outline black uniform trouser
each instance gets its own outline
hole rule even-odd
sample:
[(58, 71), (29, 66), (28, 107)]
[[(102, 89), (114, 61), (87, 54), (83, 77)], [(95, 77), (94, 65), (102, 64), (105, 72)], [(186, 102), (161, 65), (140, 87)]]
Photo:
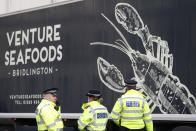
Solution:
[(145, 128), (141, 129), (129, 129), (125, 127), (121, 126), (120, 129), (120, 131), (146, 131)]

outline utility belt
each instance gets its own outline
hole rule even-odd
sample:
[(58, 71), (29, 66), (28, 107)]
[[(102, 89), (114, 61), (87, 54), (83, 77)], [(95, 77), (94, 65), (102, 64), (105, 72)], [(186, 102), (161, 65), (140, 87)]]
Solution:
[[(55, 131), (63, 131), (63, 128), (60, 128)], [(44, 131), (49, 131), (47, 130), (41, 130)]]
[(123, 126), (120, 126), (120, 131), (146, 131), (145, 128), (139, 129), (129, 129)]
[[(86, 127), (85, 126), (84, 131), (93, 131), (93, 129), (88, 129), (88, 127)], [(105, 131), (105, 130), (104, 129), (104, 131)]]

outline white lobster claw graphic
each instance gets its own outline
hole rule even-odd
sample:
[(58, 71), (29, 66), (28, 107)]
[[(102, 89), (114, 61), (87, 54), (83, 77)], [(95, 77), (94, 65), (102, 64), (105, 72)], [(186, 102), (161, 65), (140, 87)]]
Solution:
[(123, 75), (121, 73), (114, 65), (112, 65), (102, 58), (100, 57), (99, 56), (97, 60), (98, 72), (99, 76), (102, 82), (110, 89), (117, 92), (123, 93), (125, 92), (124, 83)]

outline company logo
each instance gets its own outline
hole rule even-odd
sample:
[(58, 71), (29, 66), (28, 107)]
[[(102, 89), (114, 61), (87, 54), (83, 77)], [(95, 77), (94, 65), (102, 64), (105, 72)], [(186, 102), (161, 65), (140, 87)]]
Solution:
[[(29, 29), (6, 32), (6, 36), (8, 43), (8, 47), (6, 51), (5, 52), (5, 61), (4, 63), (6, 67), (9, 67), (8, 75), (10, 75), (14, 77), (23, 76), (38, 75), (47, 74), (51, 74), (55, 72), (53, 71), (58, 71), (58, 68), (55, 68), (51, 66), (47, 66), (50, 64), (45, 64), (43, 63), (60, 62), (62, 59), (62, 51), (63, 47), (62, 46), (59, 42), (61, 39), (61, 34), (60, 30), (61, 28), (61, 24), (54, 24), (56, 25), (42, 26), (44, 27), (29, 28)], [(46, 66), (39, 66), (41, 65), (48, 65)], [(26, 67), (24, 68), (19, 68), (21, 67)]]

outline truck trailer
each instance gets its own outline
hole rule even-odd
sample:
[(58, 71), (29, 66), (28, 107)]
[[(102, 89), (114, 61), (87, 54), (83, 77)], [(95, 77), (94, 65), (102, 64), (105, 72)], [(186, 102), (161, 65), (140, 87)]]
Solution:
[[(24, 130), (23, 126), (31, 126), (36, 127), (35, 116), (35, 109), (43, 97), (43, 90), (54, 87), (59, 89), (58, 96), (58, 100), (62, 108), (62, 117), (66, 119), (65, 124), (68, 130), (77, 128), (77, 120), (82, 112), (81, 105), (87, 101), (85, 94), (91, 89), (96, 89), (100, 90), (103, 96), (103, 104), (111, 111), (117, 99), (125, 92), (124, 79), (134, 79), (138, 82), (137, 86), (137, 90), (144, 94), (151, 110), (154, 122), (155, 130), (159, 131), (164, 130), (173, 130), (179, 126), (188, 126), (196, 130), (195, 126), (196, 118), (196, 80), (195, 82), (196, 66), (195, 57), (196, 41), (196, 2), (193, 0), (149, 0), (147, 1), (141, 0), (69, 0), (49, 5), (0, 15), (0, 85), (1, 89), (0, 94), (0, 130), (7, 130)], [(116, 130), (110, 120), (108, 130)]]

